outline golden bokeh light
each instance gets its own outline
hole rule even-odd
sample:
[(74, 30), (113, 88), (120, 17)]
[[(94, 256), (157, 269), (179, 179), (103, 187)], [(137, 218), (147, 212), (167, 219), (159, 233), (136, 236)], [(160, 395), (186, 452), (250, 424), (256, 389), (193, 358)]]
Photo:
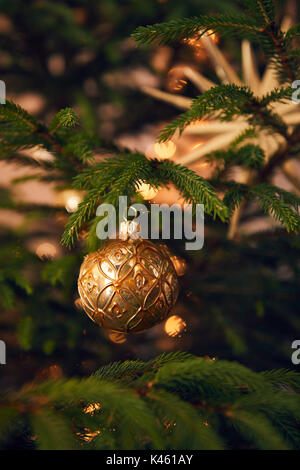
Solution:
[(181, 333), (183, 333), (186, 328), (186, 323), (180, 316), (176, 315), (172, 315), (166, 320), (164, 328), (166, 334), (172, 337), (176, 337), (177, 336)]
[(176, 144), (171, 140), (168, 141), (163, 143), (156, 142), (154, 146), (154, 148), (156, 155), (162, 159), (167, 159), (171, 157), (175, 154), (176, 150)]
[(66, 67), (66, 62), (64, 56), (61, 54), (52, 54), (52, 55), (48, 57), (47, 62), (48, 69), (50, 73), (54, 76), (58, 76), (62, 75), (65, 71)]
[(43, 148), (39, 146), (38, 146), (33, 149), (32, 150), (32, 158), (39, 161), (50, 161), (54, 160), (54, 157), (52, 153)]
[(187, 268), (187, 264), (185, 260), (184, 259), (174, 255), (175, 256), (171, 256), (171, 260), (173, 264), (175, 269), (178, 276), (183, 276), (185, 273)]
[(57, 248), (51, 243), (46, 242), (39, 244), (35, 252), (37, 256), (41, 259), (49, 259), (54, 258), (57, 253)]
[(81, 201), (81, 197), (79, 195), (76, 195), (69, 197), (67, 201), (66, 202), (66, 206), (65, 204), (66, 210), (70, 213), (74, 212), (77, 210), (78, 206)]
[(141, 183), (138, 187), (138, 193), (146, 200), (150, 200), (154, 198), (157, 194), (158, 193), (158, 189), (150, 185), (145, 183)]
[(83, 197), (83, 193), (82, 191), (70, 190), (63, 190), (58, 193), (57, 198), (57, 204), (62, 205), (60, 206), (65, 206), (67, 212), (71, 213), (75, 212), (78, 208), (79, 203), (82, 201)]

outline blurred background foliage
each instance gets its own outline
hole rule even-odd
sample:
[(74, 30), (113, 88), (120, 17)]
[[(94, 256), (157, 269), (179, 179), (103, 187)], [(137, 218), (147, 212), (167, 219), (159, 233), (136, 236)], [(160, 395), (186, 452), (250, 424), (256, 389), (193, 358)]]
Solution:
[[(239, 243), (227, 240), (224, 226), (207, 218), (205, 246), (200, 252), (185, 252), (183, 243), (171, 242), (171, 249), (186, 261), (187, 270), (181, 281), (181, 293), (171, 321), (139, 335), (128, 337), (100, 330), (76, 305), (77, 295), (76, 281), (82, 259), (84, 240), (70, 252), (58, 245), (68, 214), (63, 201), (43, 206), (43, 188), (36, 196), (40, 207), (13, 203), (11, 197), (18, 199), (20, 184), (14, 181), (15, 167), (1, 161), (0, 274), (0, 338), (7, 343), (7, 365), (1, 369), (0, 385), (14, 388), (34, 378), (58, 378), (62, 376), (86, 376), (109, 361), (136, 358), (146, 359), (162, 352), (185, 350), (198, 355), (234, 359), (256, 370), (277, 367), (291, 368), (291, 344), (300, 331), (299, 308), (299, 237), (287, 234), (273, 237), (253, 236)], [(179, 61), (195, 61), (192, 51), (183, 45), (170, 47), (158, 67), (155, 59), (159, 46), (138, 49), (130, 36), (137, 26), (164, 21), (183, 16), (238, 11), (243, 1), (156, 0), (24, 1), (1, 1), (0, 8), (0, 78), (6, 82), (7, 96), (47, 123), (62, 107), (73, 106), (80, 116), (83, 128), (92, 136), (116, 140), (123, 135), (130, 135), (133, 148), (144, 129), (159, 122), (166, 122), (178, 114), (173, 107), (156, 101), (140, 92), (140, 88), (146, 84), (165, 87), (168, 70)], [(240, 44), (233, 40), (220, 38), (220, 45), (231, 61), (238, 64), (240, 59)], [(198, 66), (209, 77), (215, 73), (204, 59)], [(189, 84), (184, 94), (195, 96), (195, 89)], [(280, 16), (286, 2), (278, 2)], [(260, 70), (265, 66), (261, 56)]]

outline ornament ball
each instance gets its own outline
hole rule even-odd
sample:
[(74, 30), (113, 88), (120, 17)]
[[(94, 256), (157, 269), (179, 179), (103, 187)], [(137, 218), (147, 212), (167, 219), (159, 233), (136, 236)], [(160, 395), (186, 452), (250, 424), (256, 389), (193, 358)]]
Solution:
[(164, 245), (154, 243), (148, 240), (130, 238), (126, 240), (107, 240), (101, 249), (86, 256), (82, 264), (78, 280), (78, 288), (83, 308), (90, 318), (105, 329), (126, 333), (135, 333), (143, 331), (165, 320), (177, 300), (178, 292), (178, 278), (172, 262)]

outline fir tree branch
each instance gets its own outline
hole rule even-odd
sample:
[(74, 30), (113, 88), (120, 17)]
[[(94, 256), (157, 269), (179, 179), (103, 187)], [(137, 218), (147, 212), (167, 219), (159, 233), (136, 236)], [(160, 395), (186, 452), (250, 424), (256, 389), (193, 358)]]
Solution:
[(205, 212), (214, 216), (214, 219), (217, 215), (223, 222), (228, 218), (228, 209), (217, 196), (212, 186), (204, 179), (191, 170), (185, 167), (170, 161), (163, 161), (159, 166), (159, 175), (163, 181), (172, 181), (179, 190), (182, 195), (187, 202), (192, 204), (203, 203), (205, 208)]
[[(232, 120), (236, 116), (247, 116), (250, 126), (257, 126), (263, 128), (271, 128), (285, 137), (287, 137), (286, 125), (279, 116), (266, 106), (271, 102), (275, 100), (276, 94), (262, 98), (266, 101), (261, 100), (253, 95), (252, 91), (247, 86), (242, 87), (232, 84), (220, 85), (213, 87), (200, 96), (193, 100), (190, 110), (182, 114), (176, 119), (166, 126), (164, 130), (160, 133), (159, 141), (164, 142), (171, 138), (178, 129), (180, 135), (187, 126), (198, 120), (213, 116), (226, 121)], [(283, 99), (286, 95), (286, 91), (279, 95), (279, 99)]]
[(234, 116), (243, 114), (248, 109), (253, 98), (253, 94), (249, 88), (245, 86), (241, 87), (233, 84), (227, 85), (220, 85), (213, 87), (200, 96), (193, 100), (190, 110), (185, 113), (181, 114), (179, 118), (167, 125), (160, 135), (159, 141), (162, 142), (167, 140), (174, 134), (177, 128), (181, 134), (185, 128), (193, 122), (197, 120), (215, 115), (221, 119), (228, 120), (232, 119)]
[(167, 23), (160, 23), (143, 27), (138, 27), (132, 35), (134, 40), (141, 44), (148, 44), (156, 40), (161, 44), (177, 41), (194, 36), (196, 33), (198, 38), (210, 31), (217, 32), (221, 34), (238, 34), (245, 33), (247, 37), (251, 36), (256, 32), (262, 31), (262, 28), (255, 21), (248, 17), (242, 16), (224, 15), (220, 17), (216, 16), (203, 16), (190, 18), (186, 18), (173, 20)]
[[(300, 437), (297, 423), (300, 418), (299, 397), (295, 392), (299, 386), (299, 373), (282, 370), (256, 373), (238, 363), (193, 357), (184, 353), (173, 353), (155, 358), (145, 363), (141, 361), (128, 361), (112, 364), (103, 368), (93, 377), (81, 379), (63, 379), (28, 384), (18, 391), (0, 397), (0, 440), (6, 442), (24, 420), (30, 423), (36, 437), (34, 441), (36, 447), (44, 449), (90, 448), (84, 438), (86, 432), (91, 436), (93, 448), (105, 448), (105, 441), (110, 442), (114, 450), (123, 449), (225, 449), (228, 432), (233, 425), (240, 439), (259, 449), (276, 449), (298, 447)], [(106, 428), (114, 430), (112, 435), (107, 435)], [(218, 426), (221, 418), (222, 427)]]
[(208, 32), (216, 32), (222, 35), (229, 35), (241, 37), (259, 43), (268, 58), (273, 61), (283, 81), (286, 79), (293, 81), (297, 78), (297, 74), (299, 70), (299, 62), (290, 51), (291, 47), (291, 38), (298, 34), (298, 30), (294, 28), (290, 34), (285, 34), (275, 25), (274, 18), (274, 5), (272, 0), (251, 0), (247, 2), (248, 12), (244, 15), (234, 16), (230, 15), (214, 16), (202, 16), (198, 17), (173, 20), (167, 23), (162, 23), (144, 27), (139, 27), (132, 36), (139, 44), (148, 44), (156, 40), (161, 44), (177, 41), (195, 36), (196, 34), (199, 38)]

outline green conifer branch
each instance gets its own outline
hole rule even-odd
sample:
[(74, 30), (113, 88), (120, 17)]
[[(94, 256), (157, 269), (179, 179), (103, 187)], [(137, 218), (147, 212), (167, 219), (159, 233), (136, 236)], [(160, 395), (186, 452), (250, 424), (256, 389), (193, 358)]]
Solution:
[(159, 166), (159, 175), (164, 182), (173, 182), (183, 197), (186, 202), (193, 204), (204, 204), (205, 212), (211, 215), (215, 218), (217, 216), (224, 222), (228, 216), (228, 209), (216, 194), (214, 188), (203, 178), (188, 168), (170, 161), (165, 160)]
[(255, 21), (250, 18), (245, 16), (224, 15), (222, 16), (204, 16), (189, 18), (179, 18), (166, 23), (160, 23), (152, 25), (138, 27), (132, 35), (134, 40), (141, 44), (149, 44), (156, 40), (161, 44), (171, 43), (197, 35), (199, 38), (208, 31), (217, 32), (221, 34), (236, 35), (244, 35), (248, 38), (254, 36), (255, 33), (262, 31), (262, 28)]
[(165, 128), (161, 133), (159, 139), (160, 143), (166, 141), (172, 137), (177, 130), (181, 134), (187, 126), (204, 117), (208, 118), (213, 116), (226, 121), (232, 120), (235, 116), (247, 116), (250, 126), (257, 126), (261, 128), (271, 128), (276, 132), (286, 137), (287, 133), (286, 127), (280, 116), (273, 112), (268, 106), (271, 102), (275, 101), (277, 96), (279, 100), (285, 99), (290, 92), (285, 89), (279, 92), (274, 92), (271, 96), (267, 96), (261, 99), (254, 96), (252, 92), (247, 86), (227, 85), (219, 85), (213, 87), (202, 95), (193, 100), (191, 108), (169, 124)]
[[(100, 370), (92, 377), (84, 379), (64, 379), (29, 384), (18, 391), (0, 397), (0, 444), (8, 440), (24, 422), (30, 424), (28, 440), (34, 431), (35, 436), (34, 446), (41, 449), (64, 449), (83, 448), (106, 449), (108, 439), (114, 450), (123, 449), (218, 449), (231, 448), (226, 436), (233, 428), (246, 448), (269, 449), (290, 449), (299, 446), (300, 435), (297, 423), (300, 417), (299, 396), (294, 392), (299, 385), (299, 373), (281, 370), (256, 373), (238, 363), (193, 357), (183, 353), (171, 353), (146, 362), (138, 361), (127, 361), (106, 366)], [(83, 437), (87, 431), (92, 437), (90, 443), (86, 443)], [(111, 437), (107, 433), (110, 429), (114, 431)], [(86, 411), (97, 403), (97, 408)], [(289, 386), (283, 390), (282, 385)], [(221, 419), (223, 424), (218, 426)]]
[(137, 28), (132, 36), (134, 40), (141, 44), (149, 44), (156, 40), (161, 44), (187, 39), (197, 35), (199, 38), (207, 32), (216, 32), (223, 36), (228, 35), (246, 39), (259, 44), (269, 60), (272, 60), (276, 69), (283, 82), (287, 79), (291, 82), (297, 79), (299, 71), (299, 59), (296, 58), (291, 51), (291, 39), (298, 34), (298, 28), (293, 28), (289, 34), (283, 33), (275, 23), (274, 4), (272, 0), (250, 0), (246, 2), (246, 7), (248, 11), (243, 15), (234, 16), (230, 15), (214, 16), (202, 16), (198, 17), (173, 20), (169, 22), (146, 26)]

